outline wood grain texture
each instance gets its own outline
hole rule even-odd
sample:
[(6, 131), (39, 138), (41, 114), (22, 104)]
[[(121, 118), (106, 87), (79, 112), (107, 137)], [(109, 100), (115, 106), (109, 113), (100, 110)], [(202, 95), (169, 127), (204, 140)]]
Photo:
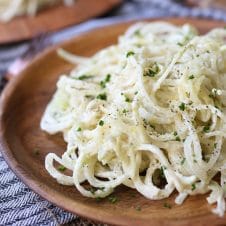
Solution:
[[(118, 225), (142, 226), (151, 225), (155, 226), (166, 225), (190, 226), (199, 225), (226, 225), (226, 217), (220, 218), (211, 213), (212, 206), (208, 205), (206, 199), (206, 195), (201, 195), (190, 197), (181, 206), (174, 204), (176, 193), (166, 200), (154, 201), (148, 200), (134, 190), (121, 186), (115, 190), (115, 194), (118, 198), (118, 202), (114, 204), (110, 203), (107, 199), (98, 202), (92, 199), (84, 197), (72, 186), (69, 187), (60, 185), (47, 173), (44, 167), (44, 160), (47, 153), (54, 152), (60, 155), (64, 152), (66, 146), (60, 134), (54, 136), (50, 136), (40, 130), (39, 125), (40, 119), (45, 108), (56, 88), (56, 83), (61, 73), (69, 71), (73, 66), (57, 57), (55, 49), (51, 49), (38, 57), (17, 77), (9, 82), (1, 97), (0, 114), (0, 135), (1, 139), (0, 144), (4, 158), (12, 169), (21, 180), (37, 193), (46, 199), (60, 207), (73, 213), (102, 222)], [(118, 35), (122, 34), (131, 23), (125, 23), (111, 26), (91, 31), (61, 45), (65, 49), (77, 54), (84, 56), (90, 56), (100, 49), (110, 45), (116, 43)], [(222, 22), (190, 19), (165, 19), (176, 24), (190, 23), (194, 25), (203, 33), (215, 27), (222, 27), (226, 24)], [(172, 209), (167, 209), (163, 206), (165, 202), (172, 205)], [(34, 153), (37, 147), (39, 150), (39, 154)], [(139, 206), (141, 207), (141, 211), (135, 210)]]
[(55, 31), (74, 24), (77, 24), (90, 18), (103, 14), (117, 6), (123, 1), (121, 0), (76, 0), (76, 3), (72, 7), (67, 7), (63, 5), (58, 5), (39, 11), (35, 17), (23, 16), (14, 18), (11, 22), (5, 23), (0, 22), (0, 44), (30, 39), (41, 33)]

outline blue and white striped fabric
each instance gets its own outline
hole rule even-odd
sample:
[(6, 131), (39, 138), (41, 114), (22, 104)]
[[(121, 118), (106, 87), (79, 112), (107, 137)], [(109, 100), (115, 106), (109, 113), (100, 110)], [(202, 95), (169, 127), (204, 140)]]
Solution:
[[(34, 193), (21, 182), (13, 173), (9, 168), (0, 153), (0, 226), (11, 225), (25, 226), (28, 225), (54, 225), (66, 223), (76, 218), (75, 216), (62, 210), (51, 204)], [(213, 9), (186, 8), (171, 0), (126, 0), (122, 7), (108, 15), (108, 17), (95, 19), (67, 29), (55, 34), (51, 38), (52, 42), (56, 43), (72, 37), (91, 28), (94, 28), (131, 19), (136, 19), (150, 17), (173, 16), (186, 16), (212, 18), (215, 19), (226, 20), (226, 13), (221, 10)], [(5, 83), (2, 76), (12, 61), (21, 55), (27, 50), (29, 43), (24, 41), (23, 43), (4, 46), (0, 46), (0, 87), (3, 87)], [(85, 221), (82, 225), (88, 225)]]
[(13, 225), (17, 226), (36, 225), (50, 225), (52, 226), (61, 224), (66, 223), (70, 221), (75, 218), (72, 214), (66, 212), (56, 207), (47, 201), (43, 199), (34, 193), (21, 182), (13, 173), (5, 162), (2, 156), (0, 154), (0, 226), (9, 226)]

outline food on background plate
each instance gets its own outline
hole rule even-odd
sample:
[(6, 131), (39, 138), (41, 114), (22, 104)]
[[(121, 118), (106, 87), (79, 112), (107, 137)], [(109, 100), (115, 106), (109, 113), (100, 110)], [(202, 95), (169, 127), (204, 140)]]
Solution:
[(69, 6), (73, 4), (74, 2), (74, 0), (0, 0), (0, 21), (7, 22), (9, 21), (16, 16), (25, 15), (34, 16), (37, 12), (39, 10), (47, 6), (49, 6), (57, 4), (61, 2), (65, 3), (64, 4)]
[(47, 107), (41, 121), (41, 128), (50, 134), (62, 132), (68, 148), (60, 158), (55, 153), (49, 153), (46, 157), (45, 166), (50, 175), (63, 185), (74, 185), (82, 195), (93, 198), (103, 198), (113, 193), (115, 187), (122, 185), (135, 189), (145, 197), (152, 200), (158, 200), (168, 198), (175, 189), (178, 193), (174, 203), (181, 204), (190, 195), (209, 193), (207, 200), (209, 204), (216, 204), (212, 211), (219, 216), (223, 216), (225, 211), (226, 181), (226, 116), (225, 112), (226, 100), (226, 30), (222, 28), (212, 30), (203, 36), (199, 36), (195, 28), (187, 24), (180, 27), (164, 22), (142, 23), (133, 24), (119, 39), (117, 44), (103, 49), (90, 58), (73, 55), (61, 49), (57, 52), (63, 57), (76, 65), (69, 75), (62, 75), (57, 83), (57, 90)]

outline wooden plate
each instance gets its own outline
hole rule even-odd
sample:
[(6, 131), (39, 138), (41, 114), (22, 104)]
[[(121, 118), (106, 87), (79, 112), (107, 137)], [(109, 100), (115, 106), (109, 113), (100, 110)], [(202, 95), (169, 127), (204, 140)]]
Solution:
[(0, 44), (24, 40), (32, 38), (37, 35), (44, 32), (50, 32), (55, 31), (68, 26), (79, 23), (93, 17), (103, 14), (119, 5), (123, 0), (76, 0), (76, 2), (73, 6), (69, 7), (62, 5), (55, 6), (41, 11), (34, 17), (23, 16), (14, 18), (11, 22), (5, 23), (0, 22)]
[[(206, 195), (201, 195), (189, 197), (182, 206), (174, 204), (175, 193), (169, 199), (158, 201), (151, 201), (143, 197), (136, 191), (122, 186), (116, 189), (115, 194), (119, 200), (117, 203), (113, 204), (106, 199), (99, 202), (95, 200), (84, 197), (73, 187), (69, 187), (60, 185), (47, 173), (44, 167), (44, 161), (45, 157), (48, 152), (54, 152), (61, 156), (65, 149), (65, 144), (61, 135), (50, 136), (40, 130), (39, 125), (40, 119), (46, 106), (55, 90), (56, 86), (56, 82), (60, 74), (71, 69), (73, 66), (57, 57), (55, 49), (51, 49), (38, 57), (17, 77), (10, 82), (4, 91), (1, 98), (0, 115), (0, 130), (1, 140), (0, 142), (3, 155), (9, 165), (19, 178), (33, 190), (49, 201), (75, 214), (110, 224), (135, 226), (150, 225), (156, 226), (165, 225), (225, 225), (226, 217), (220, 218), (211, 213), (212, 206), (208, 205), (206, 199)], [(93, 54), (98, 50), (116, 42), (117, 36), (123, 33), (130, 23), (125, 23), (102, 28), (91, 31), (61, 45), (65, 49), (77, 54), (84, 56), (89, 56)], [(166, 19), (176, 24), (181, 24), (188, 22), (195, 25), (202, 33), (217, 26), (222, 27), (226, 24), (222, 22), (190, 19)], [(171, 204), (172, 208), (168, 209), (163, 206), (165, 202)], [(39, 154), (35, 153), (37, 148), (39, 149)], [(137, 207), (141, 207), (141, 211), (137, 211)]]

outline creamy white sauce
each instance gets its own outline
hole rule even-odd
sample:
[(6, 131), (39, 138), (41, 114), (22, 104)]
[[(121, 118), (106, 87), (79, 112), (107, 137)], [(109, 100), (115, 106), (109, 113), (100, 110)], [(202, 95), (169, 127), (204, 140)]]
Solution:
[[(207, 200), (210, 204), (216, 203), (217, 207), (212, 211), (220, 216), (224, 215), (225, 209), (226, 156), (225, 147), (226, 126), (225, 119), (226, 53), (225, 43), (226, 29), (216, 29), (203, 36), (198, 36), (194, 28), (189, 25), (179, 27), (161, 21), (153, 23), (141, 23), (131, 26), (124, 35), (120, 36), (117, 44), (102, 50), (90, 58), (86, 58), (72, 55), (63, 50), (59, 50), (60, 55), (71, 62), (78, 64), (69, 75), (62, 75), (57, 84), (57, 89), (43, 116), (41, 123), (41, 128), (51, 134), (62, 132), (68, 145), (67, 149), (61, 158), (52, 153), (47, 155), (45, 163), (47, 171), (60, 183), (66, 185), (74, 185), (85, 196), (94, 198), (99, 197), (105, 197), (113, 192), (114, 188), (122, 184), (133, 188), (149, 199), (156, 200), (166, 198), (176, 189), (179, 194), (175, 202), (180, 205), (188, 195), (202, 194), (212, 190)], [(153, 175), (157, 168), (163, 170), (167, 184), (162, 189), (153, 182)], [(72, 171), (71, 176), (67, 176), (54, 167), (53, 160)], [(85, 180), (97, 190), (89, 191), (81, 185)], [(213, 178), (219, 172), (221, 180), (219, 185)], [(145, 169), (147, 174), (140, 175)]]

